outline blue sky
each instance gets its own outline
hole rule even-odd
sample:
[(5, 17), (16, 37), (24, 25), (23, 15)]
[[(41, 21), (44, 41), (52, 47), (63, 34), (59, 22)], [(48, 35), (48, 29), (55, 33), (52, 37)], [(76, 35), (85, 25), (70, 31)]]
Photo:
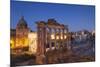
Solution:
[(36, 26), (35, 22), (37, 21), (44, 20), (42, 21), (47, 21), (48, 19), (53, 18), (59, 22), (59, 23), (64, 24), (69, 26), (69, 30), (72, 31), (76, 31), (84, 29), (89, 30), (90, 30), (90, 31), (95, 29), (95, 6), (84, 5), (80, 5), (66, 4), (59, 4), (55, 3), (57, 4), (53, 3), (52, 4), (50, 3), (45, 3), (35, 2), (31, 2), (15, 1), (11, 1), (11, 28), (16, 28), (16, 26), (21, 16), (24, 16), (25, 20), (26, 20), (28, 25), (30, 28), (31, 29), (34, 31), (36, 31)]

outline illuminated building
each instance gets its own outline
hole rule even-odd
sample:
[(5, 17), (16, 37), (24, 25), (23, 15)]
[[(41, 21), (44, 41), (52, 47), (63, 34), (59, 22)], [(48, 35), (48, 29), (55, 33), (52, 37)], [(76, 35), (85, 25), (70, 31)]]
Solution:
[(10, 36), (11, 36), (10, 41), (10, 46), (12, 50), (15, 46), (15, 42), (16, 34), (16, 30), (15, 29), (11, 29)]
[(71, 36), (69, 34), (68, 26), (66, 25), (60, 24), (54, 19), (48, 19), (48, 21), (47, 22), (43, 21), (36, 22), (37, 26), (37, 46), (36, 59), (36, 63), (39, 64), (44, 64), (45, 62), (46, 57), (45, 53), (48, 52), (46, 50), (48, 47), (49, 51), (52, 51), (52, 48), (56, 50), (58, 50), (62, 48), (66, 47), (66, 49), (70, 50), (71, 49), (70, 44), (70, 40)]
[[(68, 49), (71, 47), (67, 44), (71, 43), (68, 41), (70, 41), (70, 37), (68, 31), (68, 27), (65, 25), (57, 23), (54, 19), (49, 19), (46, 24), (47, 25), (44, 25), (42, 26), (47, 27), (46, 30), (42, 30), (41, 24), (42, 24), (46, 23), (44, 21), (40, 21), (39, 24), (36, 24), (41, 26), (39, 26), (41, 30), (41, 32), (38, 27), (37, 29), (39, 30), (36, 32), (30, 31), (30, 29), (28, 27), (27, 23), (24, 19), (24, 17), (21, 17), (17, 25), (15, 30), (11, 30), (11, 41), (10, 39), (11, 48), (14, 49), (18, 48), (19, 50), (19, 48), (22, 49), (27, 47), (28, 49), (26, 50), (30, 53), (35, 54), (39, 52), (38, 50), (40, 49), (43, 49), (44, 52), (44, 50), (46, 51), (55, 49), (59, 49), (62, 45), (63, 48), (66, 44)], [(43, 50), (40, 50), (40, 51), (41, 52)], [(42, 44), (41, 45), (41, 46), (38, 45)], [(44, 45), (45, 49), (43, 47)], [(43, 38), (40, 38), (41, 37)]]
[(35, 54), (37, 49), (37, 33), (35, 32), (30, 32), (28, 33), (29, 45), (29, 52)]
[(22, 48), (23, 47), (28, 47), (29, 43), (28, 45), (28, 35), (29, 29), (27, 23), (24, 19), (24, 17), (21, 17), (16, 27), (16, 40), (15, 44), (16, 42), (15, 46), (18, 47)]

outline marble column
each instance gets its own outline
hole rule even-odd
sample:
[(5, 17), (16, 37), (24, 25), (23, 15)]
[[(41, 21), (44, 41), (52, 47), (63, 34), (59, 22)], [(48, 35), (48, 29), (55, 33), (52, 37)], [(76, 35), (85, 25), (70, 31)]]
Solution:
[(37, 34), (38, 36), (37, 35), (38, 38), (37, 47), (36, 60), (36, 64), (44, 64), (45, 62), (45, 47), (44, 49), (45, 45), (45, 26), (40, 27), (39, 25)]
[(58, 48), (60, 48), (61, 44), (61, 29), (57, 29), (59, 30), (59, 41)]
[(39, 55), (41, 50), (39, 49), (41, 44), (40, 38), (41, 38), (40, 26), (39, 28), (38, 26), (37, 37), (38, 35), (37, 44), (37, 55)]
[(62, 44), (64, 48), (65, 42), (64, 44), (65, 40), (64, 35), (65, 37), (64, 29), (62, 29), (62, 42), (63, 40)]
[(68, 35), (67, 29), (65, 29), (66, 33), (66, 43), (67, 41), (66, 45), (68, 49), (69, 41), (69, 33)]
[(52, 41), (51, 37), (52, 33), (52, 29), (50, 27), (49, 29), (49, 37), (50, 35), (49, 42), (50, 51), (52, 48), (52, 44), (51, 39)]
[(56, 45), (57, 45), (56, 40), (57, 42), (56, 36), (57, 32), (55, 28), (54, 30), (55, 30), (54, 34), (55, 33), (55, 50), (57, 46)]

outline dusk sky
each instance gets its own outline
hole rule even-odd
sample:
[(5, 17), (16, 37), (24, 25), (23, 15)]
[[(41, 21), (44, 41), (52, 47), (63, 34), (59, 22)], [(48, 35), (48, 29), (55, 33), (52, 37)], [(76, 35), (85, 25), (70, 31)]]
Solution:
[(36, 26), (35, 22), (38, 21), (42, 21), (40, 20), (46, 21), (51, 18), (53, 18), (58, 22), (62, 24), (68, 25), (69, 27), (69, 31), (76, 31), (85, 29), (88, 30), (94, 30), (95, 28), (95, 6), (84, 5), (80, 5), (64, 4), (59, 4), (55, 3), (57, 4), (52, 3), (54, 4), (48, 3), (32, 2), (15, 1), (14, 1), (11, 1), (11, 28), (16, 28), (16, 26), (18, 22), (21, 17), (21, 16), (25, 16), (24, 17), (27, 22), (28, 26), (31, 30), (36, 31)]

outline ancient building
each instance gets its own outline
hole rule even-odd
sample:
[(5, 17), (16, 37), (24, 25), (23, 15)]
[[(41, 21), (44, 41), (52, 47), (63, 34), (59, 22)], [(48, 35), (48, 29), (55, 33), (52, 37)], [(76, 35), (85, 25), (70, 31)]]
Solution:
[(52, 50), (54, 46), (54, 49), (59, 50), (60, 48), (67, 47), (65, 48), (69, 50), (70, 48), (70, 35), (69, 37), (68, 33), (69, 35), (68, 26), (61, 24), (60, 24), (54, 19), (48, 19), (48, 21), (47, 22), (43, 21), (41, 21), (37, 22), (37, 51), (36, 55), (37, 53), (36, 58), (36, 63), (39, 64), (45, 64), (46, 63), (45, 59), (46, 61), (46, 55), (45, 57), (46, 51), (46, 49), (49, 48), (49, 50)]
[(37, 44), (37, 32), (34, 32), (28, 28), (27, 22), (25, 21), (24, 17), (21, 17), (17, 24), (16, 29), (11, 29), (10, 32), (11, 32), (10, 35), (11, 39), (10, 37), (10, 46), (13, 52), (18, 52), (19, 50), (17, 49), (23, 50), (24, 49), (28, 49), (24, 51), (29, 51), (29, 53), (36, 53), (36, 50), (37, 46), (36, 48)]
[(15, 29), (11, 29), (10, 32), (10, 45), (11, 49), (15, 47), (16, 34), (16, 30)]
[[(12, 50), (14, 52), (20, 53), (22, 52), (23, 54), (23, 49), (27, 47), (28, 49), (24, 51), (28, 51), (28, 53), (33, 54), (36, 56), (36, 63), (39, 64), (45, 64), (47, 59), (46, 60), (47, 56), (46, 54), (48, 53), (48, 51), (56, 50), (59, 51), (59, 50), (62, 49), (70, 50), (71, 49), (70, 44), (71, 39), (69, 38), (71, 38), (70, 35), (68, 28), (68, 26), (66, 25), (61, 24), (54, 19), (48, 19), (48, 21), (47, 22), (43, 21), (41, 21), (37, 22), (37, 32), (31, 31), (30, 30), (28, 27), (27, 23), (24, 19), (24, 17), (21, 17), (16, 27), (16, 30), (11, 30), (11, 39), (13, 46), (14, 49), (15, 47), (14, 51)], [(61, 56), (62, 58), (65, 54), (61, 52), (58, 54), (61, 55), (52, 60), (56, 60), (55, 59), (57, 60), (57, 58), (61, 58), (62, 60)], [(50, 57), (49, 59), (51, 60)], [(50, 62), (51, 64), (51, 61)]]
[(21, 17), (19, 21), (18, 22), (17, 26), (16, 27), (16, 42), (15, 46), (17, 47), (24, 48), (22, 47), (27, 47), (28, 45), (28, 35), (29, 29), (27, 23), (24, 19), (24, 17)]
[(29, 53), (32, 54), (36, 54), (37, 46), (37, 32), (31, 31), (30, 31), (28, 35), (29, 43)]

